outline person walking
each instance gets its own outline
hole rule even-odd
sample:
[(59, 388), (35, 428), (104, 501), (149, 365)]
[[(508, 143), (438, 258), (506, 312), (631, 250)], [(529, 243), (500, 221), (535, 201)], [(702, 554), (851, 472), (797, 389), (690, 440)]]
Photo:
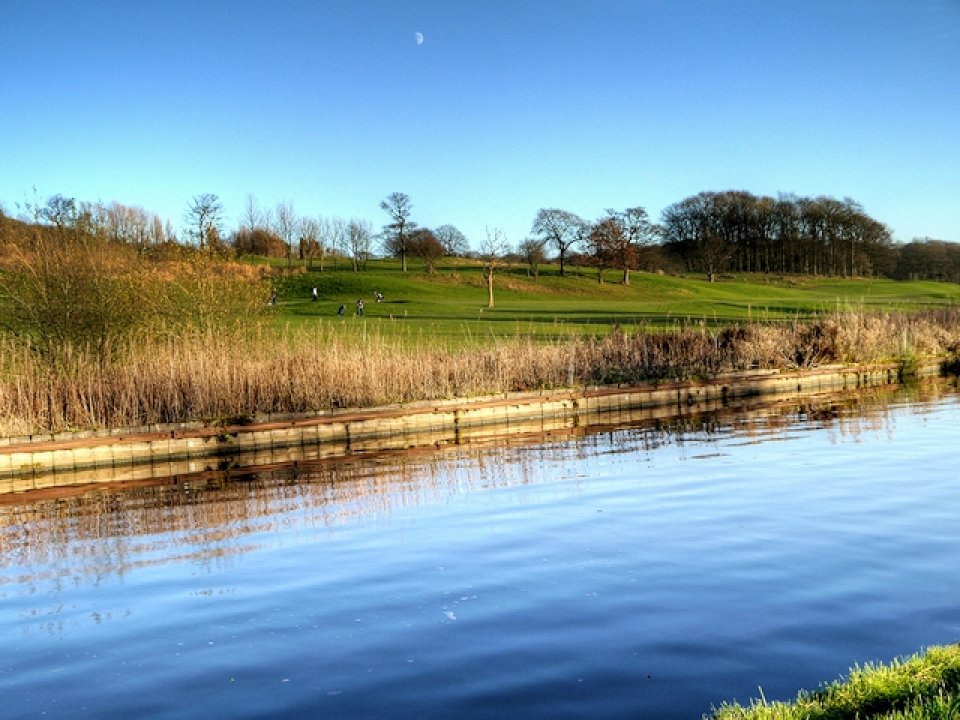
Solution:
[(362, 298), (358, 298), (356, 308), (356, 313), (357, 317), (363, 316), (364, 310), (364, 304)]

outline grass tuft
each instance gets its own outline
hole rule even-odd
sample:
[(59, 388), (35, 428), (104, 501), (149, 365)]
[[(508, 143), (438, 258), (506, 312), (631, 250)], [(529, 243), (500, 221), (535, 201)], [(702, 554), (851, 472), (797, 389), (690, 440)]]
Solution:
[(868, 664), (853, 667), (848, 675), (813, 692), (800, 692), (794, 702), (769, 702), (762, 697), (746, 706), (725, 703), (706, 717), (716, 720), (944, 720), (960, 718), (960, 645), (933, 647), (905, 659), (897, 659), (888, 664)]

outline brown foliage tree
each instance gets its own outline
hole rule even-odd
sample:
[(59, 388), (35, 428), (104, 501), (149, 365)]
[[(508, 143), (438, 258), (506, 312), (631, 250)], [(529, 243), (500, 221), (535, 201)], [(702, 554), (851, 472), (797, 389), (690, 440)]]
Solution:
[(445, 247), (431, 229), (420, 228), (410, 232), (407, 242), (408, 250), (421, 259), (424, 263), (427, 274), (434, 274), (436, 261), (445, 255)]

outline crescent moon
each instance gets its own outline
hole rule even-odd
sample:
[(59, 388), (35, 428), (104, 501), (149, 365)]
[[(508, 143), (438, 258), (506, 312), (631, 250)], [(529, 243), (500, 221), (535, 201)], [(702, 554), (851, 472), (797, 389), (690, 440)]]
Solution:
[(420, 32), (416, 32), (415, 35), (415, 39), (417, 46), (422, 45), (424, 41), (424, 37), (422, 33)]

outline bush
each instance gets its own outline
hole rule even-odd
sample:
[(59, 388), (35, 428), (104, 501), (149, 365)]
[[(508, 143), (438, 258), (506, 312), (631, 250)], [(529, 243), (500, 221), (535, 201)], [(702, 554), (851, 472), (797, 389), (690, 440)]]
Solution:
[(160, 326), (168, 330), (179, 327), (212, 328), (262, 312), (269, 296), (255, 269), (224, 262), (205, 252), (183, 249), (176, 253), (140, 253), (135, 247), (105, 238), (80, 217), (71, 222), (57, 225), (4, 224), (0, 229), (4, 261), (0, 268), (0, 322), (9, 337), (22, 342), (43, 360), (49, 370), (68, 370), (80, 353), (104, 363), (116, 358), (137, 335)]

